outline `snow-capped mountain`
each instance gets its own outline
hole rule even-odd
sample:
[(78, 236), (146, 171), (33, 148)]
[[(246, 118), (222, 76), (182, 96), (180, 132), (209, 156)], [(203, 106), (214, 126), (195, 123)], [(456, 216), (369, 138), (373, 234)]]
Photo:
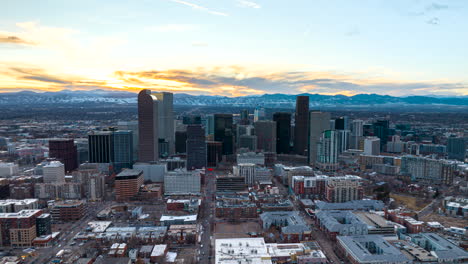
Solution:
[[(85, 91), (70, 91), (64, 90), (57, 92), (47, 92), (39, 93), (28, 91), (9, 93), (0, 93), (0, 105), (38, 105), (61, 104), (93, 104), (97, 103), (102, 104), (137, 104), (137, 94), (132, 92), (99, 90)], [(315, 94), (300, 94), (303, 95), (309, 95), (311, 106), (358, 106), (411, 105), (447, 105), (464, 107), (468, 107), (468, 97), (441, 97), (419, 96), (397, 97), (385, 95), (369, 94), (360, 94), (353, 96), (335, 95), (335, 96)], [(282, 94), (266, 94), (259, 96), (228, 97), (220, 96), (198, 95), (192, 95), (180, 93), (174, 94), (174, 105), (201, 106), (221, 106), (225, 105), (243, 107), (253, 107), (257, 106), (270, 107), (279, 107), (290, 108), (295, 106), (296, 95)]]

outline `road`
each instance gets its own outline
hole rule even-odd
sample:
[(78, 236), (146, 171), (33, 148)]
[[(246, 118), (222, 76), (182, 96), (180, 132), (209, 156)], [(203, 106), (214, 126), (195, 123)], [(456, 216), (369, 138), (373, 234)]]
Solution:
[(213, 238), (212, 240), (213, 232), (214, 214), (215, 202), (213, 198), (216, 192), (215, 184), (216, 178), (216, 173), (206, 170), (204, 190), (203, 189), (204, 198), (199, 219), (200, 219), (203, 232), (202, 233), (200, 242), (198, 246), (198, 255), (199, 259), (196, 263), (208, 263), (206, 264), (214, 263), (214, 257), (212, 254)]
[(42, 249), (38, 249), (38, 254), (33, 258), (27, 260), (27, 263), (34, 264), (42, 264), (49, 263), (56, 255), (61, 249), (71, 249), (72, 255), (79, 252), (80, 247), (79, 245), (69, 246), (76, 234), (82, 231), (86, 227), (88, 222), (93, 220), (97, 213), (105, 208), (111, 204), (107, 202), (97, 202), (93, 203), (89, 203), (87, 208), (85, 217), (79, 220), (74, 222), (65, 230), (63, 229), (59, 239), (56, 245), (50, 248)]
[(284, 195), (290, 199), (294, 207), (294, 210), (300, 212), (300, 214), (307, 223), (313, 228), (312, 235), (312, 239), (318, 242), (318, 243), (326, 256), (331, 263), (343, 263), (338, 257), (335, 252), (336, 252), (335, 244), (327, 238), (326, 234), (316, 228), (315, 229), (315, 224), (311, 217), (306, 214), (301, 208), (298, 203), (298, 202), (291, 198), (288, 193), (288, 188), (278, 181), (277, 177), (273, 177), (273, 182), (280, 190), (280, 194)]

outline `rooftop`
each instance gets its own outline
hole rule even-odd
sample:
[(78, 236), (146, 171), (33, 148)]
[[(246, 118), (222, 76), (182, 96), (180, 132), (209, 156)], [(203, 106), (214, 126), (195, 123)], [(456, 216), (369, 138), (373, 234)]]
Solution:
[(337, 239), (339, 243), (357, 262), (362, 263), (407, 263), (411, 260), (401, 252), (387, 241), (380, 235), (363, 235), (361, 236), (338, 236)]

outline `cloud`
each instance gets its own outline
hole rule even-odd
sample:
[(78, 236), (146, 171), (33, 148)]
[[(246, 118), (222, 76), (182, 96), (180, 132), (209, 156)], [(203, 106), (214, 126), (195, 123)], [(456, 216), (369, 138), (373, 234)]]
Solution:
[(428, 89), (435, 93), (458, 94), (467, 94), (468, 84), (430, 81), (410, 82), (361, 77), (349, 75), (340, 75), (335, 73), (321, 72), (292, 72), (262, 73), (254, 74), (250, 71), (241, 67), (221, 68), (212, 69), (182, 70), (175, 69), (171, 70), (157, 71), (126, 72), (122, 71), (116, 72), (117, 77), (125, 82), (130, 79), (137, 80), (150, 86), (159, 82), (181, 87), (190, 88), (201, 92), (206, 91), (211, 94), (233, 95), (240, 95), (270, 93), (298, 93), (305, 92), (327, 94), (339, 94), (352, 95), (362, 93), (372, 93), (398, 95), (413, 94), (427, 94)]
[(439, 25), (440, 23), (440, 19), (436, 17), (434, 17), (426, 21), (427, 24), (434, 25)]
[(433, 2), (433, 3), (427, 6), (426, 6), (425, 10), (428, 11), (435, 11), (447, 9), (450, 7), (447, 5), (441, 4)]
[(173, 2), (181, 4), (187, 6), (191, 7), (194, 9), (200, 10), (208, 13), (213, 15), (224, 16), (228, 16), (228, 14), (221, 12), (215, 11), (208, 8), (191, 2), (180, 0), (170, 0)]
[(0, 92), (12, 90), (39, 90), (54, 91), (66, 89), (75, 90), (108, 89), (132, 91), (136, 92), (147, 87), (155, 87), (159, 90), (180, 93), (232, 96), (258, 95), (268, 93), (286, 93), (290, 94), (307, 93), (313, 93), (333, 95), (340, 94), (348, 96), (365, 93), (387, 94), (396, 96), (437, 94), (442, 95), (468, 95), (468, 83), (460, 82), (436, 81), (427, 80), (414, 82), (398, 80), (390, 80), (377, 77), (371, 77), (356, 73), (340, 74), (335, 72), (291, 71), (265, 72), (238, 66), (186, 69), (151, 70), (137, 71), (117, 71), (110, 77), (106, 79), (93, 79), (82, 76), (70, 75), (47, 71), (43, 69), (29, 65), (22, 65), (12, 66), (12, 63), (0, 63)]
[(34, 45), (34, 43), (30, 41), (24, 39), (14, 35), (9, 35), (1, 33), (0, 34), (0, 44), (4, 43), (8, 44), (27, 45)]
[(245, 0), (237, 0), (238, 4), (243, 7), (253, 8), (257, 9), (262, 7), (258, 4), (254, 2)]
[(208, 45), (208, 43), (204, 42), (192, 42), (192, 46), (195, 47), (207, 47)]
[(164, 25), (156, 26), (152, 27), (148, 27), (147, 30), (151, 31), (160, 32), (183, 32), (196, 30), (200, 27), (198, 25), (190, 24), (168, 24)]

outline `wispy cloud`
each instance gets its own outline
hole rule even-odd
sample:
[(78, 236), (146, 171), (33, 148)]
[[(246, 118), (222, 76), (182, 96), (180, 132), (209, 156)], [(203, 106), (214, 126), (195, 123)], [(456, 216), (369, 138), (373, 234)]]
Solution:
[(187, 6), (191, 7), (194, 9), (200, 10), (208, 13), (213, 15), (224, 16), (228, 16), (228, 14), (226, 13), (221, 12), (212, 10), (212, 9), (199, 5), (188, 1), (178, 0), (170, 0), (173, 2), (181, 4)]
[(0, 44), (8, 44), (27, 45), (34, 45), (34, 42), (30, 41), (24, 39), (14, 35), (10, 35), (2, 33), (0, 33)]
[(182, 32), (191, 31), (199, 29), (199, 26), (194, 24), (165, 24), (167, 25), (163, 25), (148, 27), (147, 30), (158, 32)]
[(434, 25), (439, 25), (440, 23), (440, 19), (438, 17), (434, 17), (426, 21), (427, 24)]
[(262, 7), (258, 4), (254, 2), (245, 0), (237, 0), (238, 4), (243, 7), (254, 8), (256, 8), (257, 9)]
[(192, 46), (195, 47), (207, 47), (208, 45), (208, 43), (204, 42), (192, 42)]
[(349, 96), (357, 94), (368, 93), (386, 94), (395, 96), (432, 94), (447, 95), (468, 95), (468, 83), (460, 82), (452, 82), (436, 80), (410, 81), (384, 79), (380, 77), (371, 77), (356, 73), (341, 74), (334, 72), (295, 71), (264, 72), (238, 66), (188, 69), (153, 70), (141, 71), (116, 71), (110, 79), (94, 79), (51, 72), (36, 67), (24, 65), (13, 66), (9, 63), (5, 64), (0, 64), (0, 93), (13, 89), (20, 90), (41, 90), (54, 91), (66, 89), (75, 90), (108, 89), (135, 91), (149, 87), (156, 87), (162, 91), (180, 92), (194, 94), (202, 94), (232, 96), (240, 96), (270, 93), (313, 93), (333, 95), (340, 94)]

